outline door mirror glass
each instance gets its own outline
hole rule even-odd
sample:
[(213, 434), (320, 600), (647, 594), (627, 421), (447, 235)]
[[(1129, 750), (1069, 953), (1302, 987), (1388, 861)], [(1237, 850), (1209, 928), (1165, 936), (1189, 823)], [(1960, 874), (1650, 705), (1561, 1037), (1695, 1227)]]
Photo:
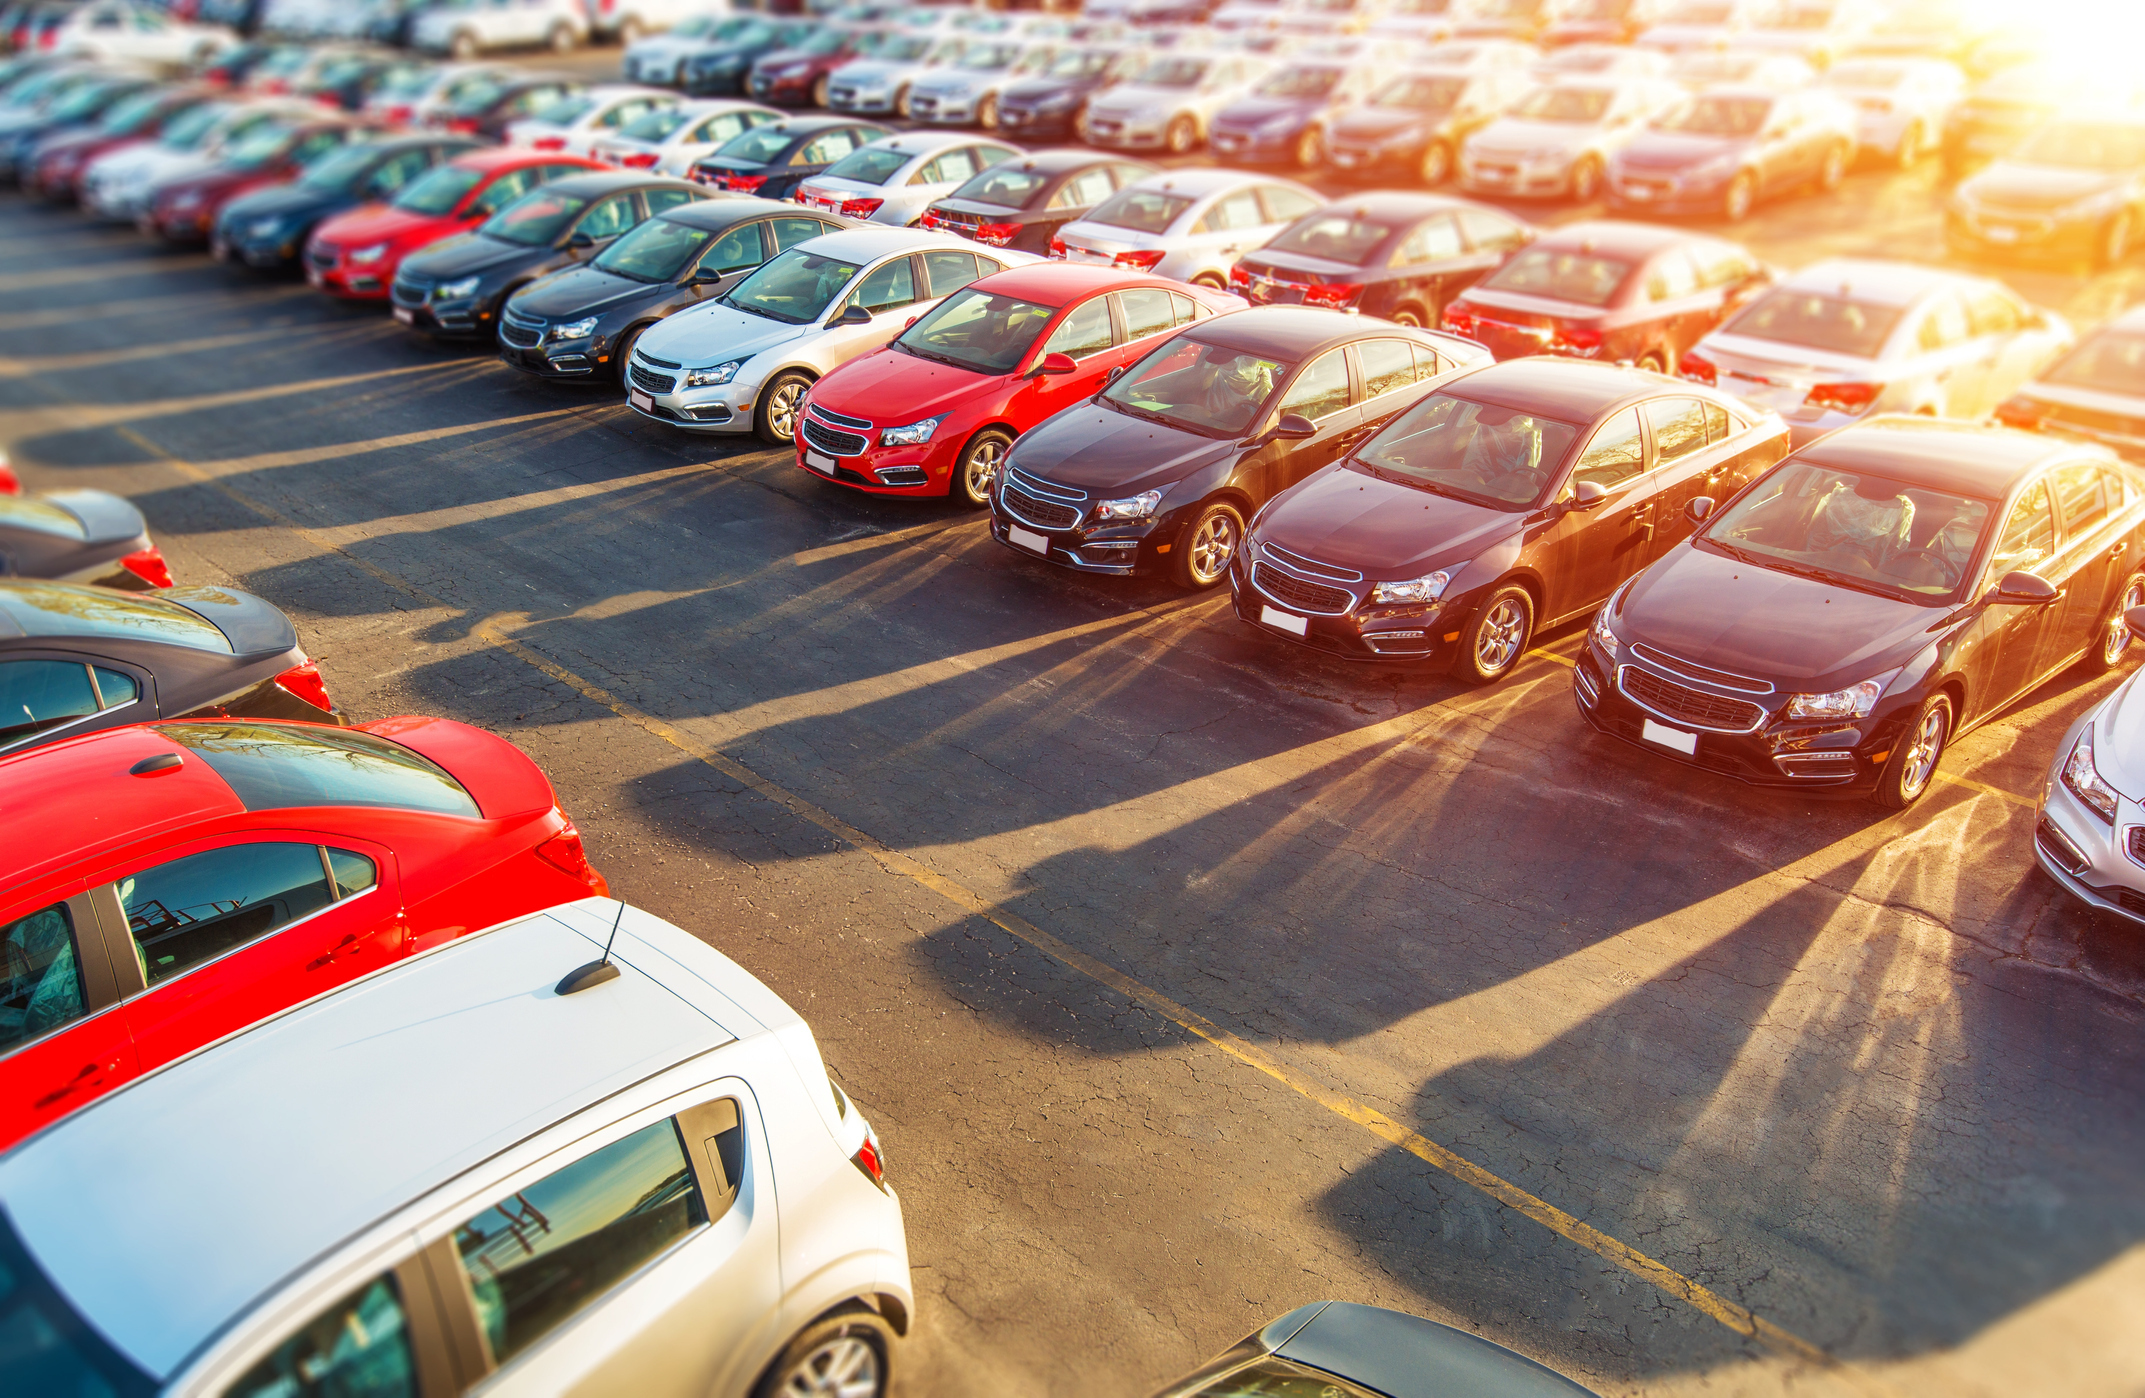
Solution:
[(2046, 580), (2031, 572), (2016, 570), (2004, 575), (1999, 582), (1994, 599), (1998, 604), (2045, 605), (2060, 599), (2061, 592)]
[(1060, 352), (1054, 352), (1045, 355), (1037, 366), (1036, 373), (1042, 375), (1058, 375), (1076, 372), (1079, 364), (1071, 355)]
[(690, 286), (710, 285), (719, 283), (724, 275), (721, 271), (711, 268), (704, 267), (697, 270), (686, 280), (686, 284)]
[(838, 326), (869, 325), (873, 319), (871, 312), (860, 305), (851, 304), (844, 309), (831, 324)]
[(1709, 496), (1697, 496), (1688, 501), (1685, 507), (1685, 513), (1692, 523), (1699, 524), (1709, 517), (1715, 506), (1715, 501)]

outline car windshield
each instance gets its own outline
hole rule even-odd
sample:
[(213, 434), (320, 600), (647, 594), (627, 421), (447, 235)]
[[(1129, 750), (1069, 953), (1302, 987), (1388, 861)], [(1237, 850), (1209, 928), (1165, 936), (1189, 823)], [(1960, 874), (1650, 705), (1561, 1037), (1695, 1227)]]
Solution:
[(913, 152), (866, 144), (828, 167), (824, 173), (826, 177), (847, 179), (872, 185), (882, 185), (916, 157)]
[(554, 242), (564, 230), (591, 202), (590, 198), (540, 188), (511, 203), (480, 226), (478, 232), (493, 238), (527, 247), (546, 246)]
[(170, 96), (165, 92), (151, 90), (116, 102), (100, 119), (98, 125), (101, 132), (110, 135), (128, 135), (147, 124), (163, 109)]
[(2026, 164), (2106, 171), (2131, 170), (2145, 164), (2145, 127), (2128, 123), (2064, 121), (2048, 125), (2024, 143), (2014, 158)]
[(215, 653), (231, 653), (230, 644), (221, 631), (199, 614), (159, 597), (55, 582), (13, 581), (0, 586), (0, 612), (27, 636), (87, 636), (114, 639), (141, 639)]
[(229, 107), (220, 103), (205, 103), (174, 118), (160, 136), (161, 144), (179, 150), (193, 149), (206, 139), (229, 113)]
[(430, 215), (440, 215), (451, 211), (482, 177), (479, 171), (448, 166), (437, 167), (417, 179), (392, 201), (393, 206), (407, 211)]
[(1267, 245), (1268, 250), (1316, 257), (1351, 266), (1362, 266), (1372, 251), (1393, 232), (1389, 226), (1346, 212), (1314, 214), (1296, 223)]
[(1535, 89), (1508, 110), (1508, 115), (1520, 119), (1556, 123), (1597, 123), (1610, 107), (1613, 93), (1606, 89), (1593, 87), (1544, 86)]
[(811, 34), (796, 45), (794, 51), (808, 55), (823, 56), (840, 52), (848, 41), (848, 34), (839, 30), (823, 30)]
[(1469, 80), (1465, 76), (1415, 75), (1401, 78), (1387, 85), (1376, 93), (1371, 104), (1378, 107), (1429, 112), (1442, 112), (1454, 107), (1465, 91)]
[[(76, 1312), (23, 1245), (6, 1213), (0, 1210), (0, 1333), (11, 1337), (0, 1349), (0, 1390), (16, 1394), (107, 1394), (117, 1398), (144, 1398), (159, 1386), (101, 1337), (100, 1332)], [(6, 966), (0, 985), (10, 991), (0, 1003), (0, 1045), (31, 1038), (87, 1012), (66, 918), (56, 906), (0, 928), (0, 959)]]
[(583, 95), (570, 95), (553, 102), (533, 115), (535, 121), (558, 126), (569, 126), (596, 106), (595, 98)]
[(379, 157), (378, 149), (368, 145), (350, 145), (336, 150), (306, 171), (299, 181), (303, 187), (325, 193), (342, 193), (351, 189)]
[(674, 279), (698, 256), (700, 251), (715, 235), (710, 231), (663, 218), (647, 220), (612, 244), (590, 264), (600, 270), (644, 282), (665, 282)]
[(487, 76), (457, 87), (449, 100), (449, 108), (455, 115), (466, 116), (479, 115), (492, 106), (508, 89), (504, 80)]
[(1213, 437), (1239, 436), (1256, 420), (1289, 372), (1291, 365), (1272, 358), (1179, 336), (1154, 350), (1101, 395), (1101, 400), (1135, 416), (1150, 417), (1181, 429)]
[(1595, 307), (1608, 306), (1631, 273), (1632, 263), (1575, 249), (1531, 248), (1521, 252), (1481, 284), (1486, 289), (1508, 291)]
[(256, 128), (233, 142), (223, 151), (221, 159), (224, 164), (239, 169), (254, 169), (266, 165), (280, 155), (291, 144), (292, 130), (277, 123), (269, 123)]
[(1151, 59), (1140, 67), (1130, 80), (1133, 84), (1172, 89), (1195, 88), (1205, 76), (1211, 60), (1202, 57), (1160, 56)]
[(693, 119), (695, 113), (675, 107), (658, 107), (644, 113), (624, 126), (619, 133), (624, 138), (658, 143), (667, 138)]
[(2125, 332), (2105, 332), (2091, 337), (2060, 361), (2042, 377), (2047, 382), (2132, 396), (2145, 396), (2145, 335)]
[(1902, 307), (1862, 302), (1836, 295), (1789, 288), (1776, 289), (1749, 307), (1723, 328), (1726, 333), (1868, 359), (1876, 359), (1905, 312)]
[(1380, 431), (1357, 454), (1356, 461), (1380, 475), (1495, 509), (1522, 509), (1534, 506), (1560, 478), (1563, 460), (1582, 430), (1569, 423), (1442, 393), (1432, 393)]
[(1156, 190), (1135, 187), (1121, 191), (1088, 213), (1083, 221), (1152, 234), (1164, 233), (1194, 202), (1192, 198)]
[(950, 198), (975, 201), (1014, 209), (1023, 208), (1047, 182), (1047, 176), (1025, 168), (1012, 166), (998, 166), (987, 170), (971, 179), (954, 191)]
[(740, 283), (723, 298), (724, 302), (746, 311), (786, 323), (800, 324), (817, 319), (859, 269), (854, 265), (794, 247), (767, 262)]
[(785, 123), (778, 122), (756, 127), (733, 138), (715, 152), (713, 159), (765, 164), (779, 156), (796, 138)]
[(1342, 76), (1341, 69), (1333, 67), (1296, 67), (1277, 72), (1258, 84), (1254, 91), (1257, 96), (1287, 99), (1321, 99), (1332, 92)]
[(169, 723), (155, 731), (197, 755), (227, 783), (249, 811), (318, 806), (352, 806), (410, 810), (475, 819), (481, 815), (475, 801), (451, 775), (415, 751), (369, 733), (312, 726), (287, 727), (238, 721)]
[(332, 61), (319, 70), (306, 84), (310, 90), (325, 91), (337, 88), (360, 76), (371, 67), (371, 60), (358, 57), (352, 57)]
[(1901, 64), (1875, 61), (1839, 62), (1829, 70), (1825, 79), (1826, 85), (1835, 88), (1887, 91), (1897, 87), (1904, 79), (1908, 70)]
[(1773, 104), (1770, 99), (1762, 96), (1727, 94), (1704, 94), (1681, 102), (1655, 119), (1652, 124), (1655, 129), (1688, 134), (1736, 137), (1749, 137), (1762, 128)]
[(909, 34), (887, 34), (866, 41), (858, 50), (858, 55), (896, 63), (907, 63), (919, 60), (930, 50), (934, 41), (930, 36)]
[(1011, 372), (1028, 352), (1055, 312), (1048, 307), (970, 287), (954, 293), (897, 338), (895, 346), (918, 357), (944, 362), (979, 373), (997, 375)]
[(1119, 57), (1115, 52), (1089, 50), (1060, 52), (1043, 71), (1044, 75), (1057, 78), (1077, 79), (1101, 74)]
[(1964, 581), (1994, 513), (1987, 501), (1903, 483), (1809, 459), (1791, 459), (1739, 495), (1727, 510), (1700, 532), (1699, 538), (1753, 562), (1931, 604), (1951, 596)]

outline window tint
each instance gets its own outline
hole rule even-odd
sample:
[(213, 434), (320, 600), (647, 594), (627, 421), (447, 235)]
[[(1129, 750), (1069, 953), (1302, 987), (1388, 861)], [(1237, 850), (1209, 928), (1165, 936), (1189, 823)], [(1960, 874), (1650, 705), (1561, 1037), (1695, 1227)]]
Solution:
[(1415, 347), (1407, 341), (1395, 339), (1377, 339), (1360, 342), (1356, 347), (1360, 369), (1363, 377), (1366, 397), (1371, 398), (1412, 386), (1416, 382), (1415, 363)]
[(2055, 537), (2047, 482), (2037, 483), (2022, 497), (2007, 519), (1991, 559), (1988, 577), (1993, 584), (2010, 570), (2032, 571), (2053, 553)]
[(751, 125), (757, 125), (762, 123), (752, 119), (755, 114), (728, 113), (711, 118), (693, 130), (687, 138), (690, 143), (725, 143), (741, 133)]
[(1637, 477), (1644, 470), (1644, 451), (1637, 408), (1629, 408), (1616, 414), (1598, 430), (1576, 464), (1572, 474), (1573, 483), (1591, 481), (1611, 491)]
[(973, 254), (949, 251), (934, 251), (923, 254), (930, 297), (942, 297), (965, 286), (977, 277), (976, 260)]
[(2119, 497), (2110, 498), (2108, 487), (2115, 484), (2102, 469), (2090, 463), (2080, 462), (2051, 471), (2049, 479), (2063, 520), (2066, 540), (2075, 539), (2088, 532), (2104, 520)]
[(377, 866), (370, 858), (357, 852), (328, 847), (325, 852), (334, 884), (334, 894), (338, 900), (364, 891), (377, 885)]
[(501, 1200), (456, 1229), (455, 1244), (470, 1283), (480, 1321), (495, 1359), (503, 1364), (603, 1294), (613, 1284), (707, 1220), (676, 1125), (668, 1118), (588, 1155)]
[(829, 165), (847, 155), (860, 144), (852, 130), (842, 129), (828, 132), (808, 143), (795, 154), (789, 163), (793, 165)]
[(226, 1398), (417, 1398), (417, 1386), (405, 1312), (391, 1277), (384, 1275), (319, 1314), (225, 1390)]
[(1716, 444), (1724, 441), (1737, 428), (1725, 409), (1712, 403), (1703, 404), (1707, 422), (1709, 444)]
[(1657, 259), (1648, 271), (1647, 288), (1649, 299), (1658, 302), (1676, 300), (1695, 295), (1699, 289), (1699, 281), (1696, 268), (1681, 249), (1675, 249)]
[(1278, 185), (1260, 186), (1258, 192), (1263, 211), (1263, 221), (1269, 223), (1284, 223), (1291, 222), (1319, 206), (1320, 200), (1305, 192)]
[(630, 196), (622, 195), (605, 200), (581, 220), (576, 231), (597, 240), (609, 239), (635, 224), (636, 220), (633, 202)]
[(874, 313), (910, 304), (917, 299), (912, 260), (904, 255), (867, 274), (851, 298), (851, 304), (860, 305)]
[(1100, 203), (1114, 191), (1108, 168), (1097, 168), (1086, 172), (1072, 179), (1059, 189), (1049, 202), (1050, 210), (1087, 208)]
[(1459, 256), (1462, 250), (1457, 225), (1450, 216), (1440, 216), (1426, 221), (1410, 232), (1393, 255), (1391, 265), (1398, 267), (1432, 262)]
[(675, 189), (658, 189), (645, 192), (645, 197), (649, 215), (653, 217), (676, 207), (697, 201), (701, 196), (691, 191)]
[(1254, 227), (1266, 221), (1255, 190), (1247, 189), (1228, 196), (1214, 204), (1201, 219), (1193, 231), (1201, 233), (1220, 232)]
[(248, 810), (331, 805), (391, 808), (477, 818), (480, 810), (451, 775), (413, 750), (372, 735), (351, 730), (276, 727), (233, 721), (169, 724), (157, 730), (201, 759), (229, 784)]
[(109, 709), (133, 702), (139, 697), (139, 688), (133, 677), (121, 672), (102, 667), (94, 667), (93, 674), (99, 693), (101, 708)]
[(329, 905), (335, 899), (320, 849), (311, 843), (255, 842), (207, 850), (148, 868), (118, 881), (118, 891), (148, 984), (155, 985)]
[(1971, 331), (1963, 306), (1955, 294), (1941, 294), (1925, 314), (1918, 331), (1918, 345), (1922, 351), (1937, 351), (1961, 343), (1970, 337)]
[(78, 662), (46, 660), (18, 660), (0, 664), (0, 746), (19, 742), (36, 734), (100, 711), (90, 667)]
[(64, 904), (56, 904), (0, 927), (0, 1052), (80, 1017), (86, 1011), (70, 917)]
[(1343, 352), (1337, 349), (1320, 356), (1305, 368), (1288, 391), (1280, 406), (1280, 413), (1297, 413), (1315, 422), (1348, 406), (1348, 376)]
[(764, 260), (760, 223), (748, 223), (732, 229), (717, 239), (699, 261), (698, 268), (728, 273), (756, 266)]
[(428, 169), (433, 151), (421, 148), (404, 152), (383, 162), (368, 179), (365, 192), (368, 198), (390, 199), (414, 177)]
[(1133, 288), (1116, 294), (1120, 310), (1125, 320), (1127, 340), (1136, 340), (1190, 323), (1194, 317), (1194, 304), (1189, 298), (1158, 288)]
[(826, 226), (818, 220), (800, 217), (783, 217), (772, 220), (770, 225), (775, 236), (777, 252), (785, 251), (798, 243), (820, 235), (826, 231)]
[(1112, 342), (1112, 329), (1107, 296), (1097, 296), (1072, 310), (1051, 335), (1045, 346), (1045, 353), (1066, 353), (1077, 360), (1110, 348)]
[(231, 646), (221, 631), (200, 615), (159, 597), (61, 583), (20, 580), (0, 589), (0, 615), (15, 623), (27, 636), (82, 636), (153, 641), (228, 655)]
[(1665, 465), (1704, 449), (1709, 441), (1705, 405), (1698, 400), (1687, 398), (1654, 399), (1643, 406), (1654, 437), (1656, 465)]
[(974, 150), (965, 148), (945, 153), (929, 164), (910, 182), (915, 183), (943, 183), (964, 181), (973, 177), (979, 169)]

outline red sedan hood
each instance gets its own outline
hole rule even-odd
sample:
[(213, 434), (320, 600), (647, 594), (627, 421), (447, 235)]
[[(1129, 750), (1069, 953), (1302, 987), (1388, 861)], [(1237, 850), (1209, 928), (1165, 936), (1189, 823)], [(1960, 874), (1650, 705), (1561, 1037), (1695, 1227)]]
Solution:
[(926, 360), (886, 347), (848, 363), (824, 377), (812, 390), (811, 401), (834, 412), (865, 418), (879, 424), (899, 425), (957, 407), (975, 397), (1006, 386), (1009, 376), (983, 374)]
[(451, 217), (413, 213), (382, 203), (373, 203), (335, 216), (321, 223), (315, 235), (320, 241), (337, 246), (364, 246), (384, 242), (405, 246), (430, 242), (458, 230), (461, 225)]

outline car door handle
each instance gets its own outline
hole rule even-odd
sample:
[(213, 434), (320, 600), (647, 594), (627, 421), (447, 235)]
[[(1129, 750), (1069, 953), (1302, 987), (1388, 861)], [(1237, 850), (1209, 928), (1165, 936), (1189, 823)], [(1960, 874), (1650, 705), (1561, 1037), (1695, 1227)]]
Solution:
[(2119, 541), (2112, 546), (2107, 555), (2111, 558), (2120, 558), (2127, 550), (2128, 546), (2127, 541)]
[(76, 1092), (101, 1085), (104, 1079), (104, 1068), (102, 1062), (93, 1062), (84, 1065), (70, 1081), (36, 1099), (32, 1106), (42, 1108), (55, 1104)]

